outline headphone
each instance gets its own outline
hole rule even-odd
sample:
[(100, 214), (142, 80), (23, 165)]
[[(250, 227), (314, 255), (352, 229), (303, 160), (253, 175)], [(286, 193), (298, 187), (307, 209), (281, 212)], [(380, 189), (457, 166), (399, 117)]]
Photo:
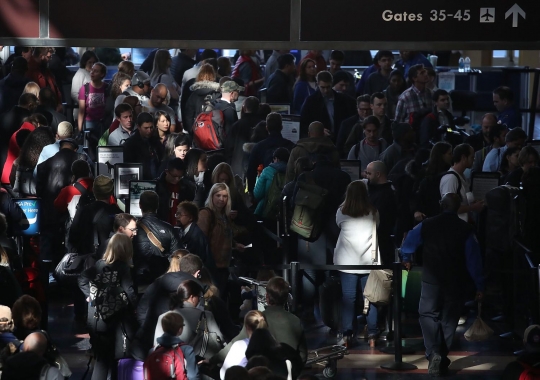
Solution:
[(143, 81), (141, 77), (140, 79), (140, 74), (138, 74), (137, 72), (133, 75), (132, 80), (132, 86), (136, 86), (143, 90), (144, 87), (144, 79)]

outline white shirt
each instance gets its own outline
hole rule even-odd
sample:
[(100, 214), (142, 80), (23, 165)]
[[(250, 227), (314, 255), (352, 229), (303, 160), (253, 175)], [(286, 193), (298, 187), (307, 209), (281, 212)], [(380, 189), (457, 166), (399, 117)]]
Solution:
[[(440, 185), (440, 191), (441, 197), (447, 193), (456, 193), (459, 185), (458, 180), (455, 175), (445, 175), (441, 178)], [(461, 175), (451, 168), (447, 171), (452, 171), (456, 173), (459, 177), (461, 182), (461, 188), (459, 194), (461, 198), (461, 205), (469, 205), (467, 197), (467, 190), (469, 187), (467, 180)], [(468, 213), (457, 214), (464, 221), (468, 222)]]
[(220, 376), (221, 380), (225, 379), (225, 374), (228, 368), (239, 365), (240, 366), (245, 367), (248, 361), (246, 357), (245, 358), (245, 353), (249, 343), (249, 339), (247, 338), (242, 340), (237, 341), (232, 345), (230, 350), (226, 357), (222, 366), (220, 370)]

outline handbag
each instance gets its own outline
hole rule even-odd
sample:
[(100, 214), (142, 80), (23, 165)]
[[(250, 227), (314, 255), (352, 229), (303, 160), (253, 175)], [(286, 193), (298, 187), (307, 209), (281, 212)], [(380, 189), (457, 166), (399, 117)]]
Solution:
[(95, 279), (90, 282), (90, 293), (91, 305), (96, 308), (94, 318), (101, 318), (104, 322), (108, 322), (113, 317), (126, 308), (129, 304), (127, 295), (120, 285), (120, 280), (118, 277), (118, 272), (105, 267), (102, 273), (97, 274)]
[(196, 336), (193, 342), (190, 342), (193, 347), (195, 352), (197, 352), (197, 348), (199, 348), (198, 356), (207, 359), (209, 359), (216, 354), (225, 346), (224, 343), (218, 335), (214, 332), (210, 332), (208, 328), (208, 324), (206, 315), (204, 311), (203, 311), (200, 316), (195, 332), (196, 332)]
[[(363, 313), (367, 315), (370, 303), (377, 305), (387, 305), (390, 301), (392, 290), (392, 280), (393, 274), (391, 270), (385, 269), (383, 270), (371, 270), (368, 277), (364, 290), (364, 308)], [(373, 218), (372, 241), (371, 247), (372, 257), (372, 262), (375, 266), (378, 264), (377, 257), (378, 247), (376, 219), (374, 214)]]
[(46, 331), (42, 330), (41, 331), (45, 336), (47, 340), (48, 344), (47, 350), (44, 355), (44, 357), (48, 362), (52, 366), (56, 367), (60, 372), (62, 376), (66, 379), (70, 377), (72, 373), (66, 361), (62, 356), (56, 347), (52, 342), (49, 335)]
[[(85, 270), (91, 267), (95, 264), (95, 260), (91, 254), (85, 254), (74, 252), (70, 253), (66, 253), (55, 269), (53, 274), (54, 278), (60, 282), (64, 281), (69, 282), (76, 283), (79, 275)], [(95, 224), (105, 212), (104, 207), (97, 212), (92, 221), (93, 229), (94, 253), (97, 252), (99, 245), (99, 238), (97, 229), (95, 228)]]
[(487, 340), (494, 332), (483, 320), (481, 317), (481, 303), (478, 303), (478, 314), (476, 319), (473, 323), (471, 327), (464, 333), (464, 336), (467, 341), (476, 342)]

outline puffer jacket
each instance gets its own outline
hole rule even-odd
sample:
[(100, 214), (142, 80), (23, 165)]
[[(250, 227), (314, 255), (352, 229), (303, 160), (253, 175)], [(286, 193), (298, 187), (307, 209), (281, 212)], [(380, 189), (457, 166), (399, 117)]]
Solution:
[[(175, 251), (182, 248), (179, 242), (180, 240), (172, 225), (159, 219), (156, 214), (152, 213), (145, 214), (138, 222), (138, 231), (133, 241), (134, 253), (134, 257), (135, 277), (137, 285), (146, 285), (151, 283), (157, 278), (165, 273), (169, 266), (168, 257)], [(151, 242), (146, 232), (141, 225), (144, 225), (152, 233), (161, 244), (164, 250), (162, 251)]]
[(196, 117), (203, 111), (203, 107), (205, 104), (205, 97), (210, 96), (212, 101), (221, 98), (219, 83), (208, 81), (201, 81), (199, 82), (195, 82), (190, 88), (192, 92), (187, 102), (185, 112), (186, 112), (185, 119), (187, 123), (188, 130), (191, 131)]

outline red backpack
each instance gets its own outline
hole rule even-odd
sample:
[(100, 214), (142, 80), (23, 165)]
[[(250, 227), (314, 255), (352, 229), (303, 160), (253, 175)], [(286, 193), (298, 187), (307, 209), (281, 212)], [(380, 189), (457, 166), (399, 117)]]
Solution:
[(207, 95), (202, 111), (196, 118), (192, 129), (195, 147), (208, 151), (221, 149), (225, 138), (224, 120), (224, 113), (220, 110), (215, 110), (212, 101), (211, 95)]
[(524, 362), (520, 361), (518, 361), (523, 367), (524, 368), (519, 378), (519, 380), (531, 380), (540, 379), (540, 363), (537, 363), (532, 366)]
[(159, 346), (146, 359), (144, 363), (144, 380), (163, 380), (167, 379), (188, 380), (185, 364), (185, 357), (180, 347), (186, 343), (184, 343), (170, 348)]

